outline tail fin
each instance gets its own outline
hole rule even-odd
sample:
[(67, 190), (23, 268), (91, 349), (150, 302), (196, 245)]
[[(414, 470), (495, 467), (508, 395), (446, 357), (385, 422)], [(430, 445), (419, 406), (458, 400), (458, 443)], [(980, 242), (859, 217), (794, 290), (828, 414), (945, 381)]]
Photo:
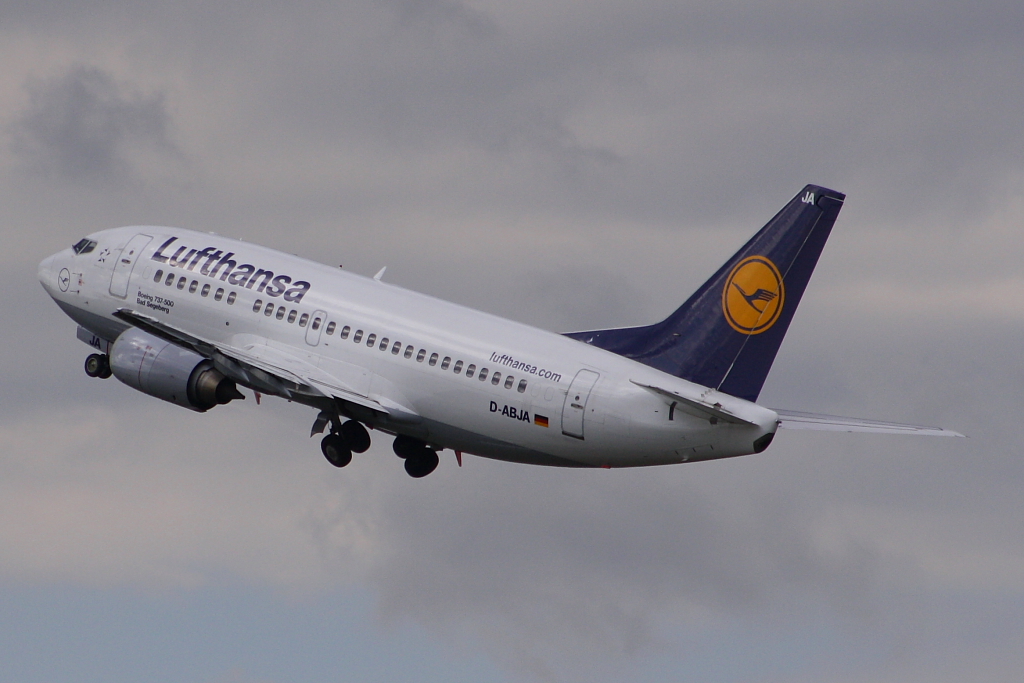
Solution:
[(566, 335), (656, 368), (673, 375), (753, 402), (758, 396), (845, 198), (844, 194), (809, 184), (797, 195), (700, 288), (689, 300), (662, 322), (650, 326), (570, 333)]

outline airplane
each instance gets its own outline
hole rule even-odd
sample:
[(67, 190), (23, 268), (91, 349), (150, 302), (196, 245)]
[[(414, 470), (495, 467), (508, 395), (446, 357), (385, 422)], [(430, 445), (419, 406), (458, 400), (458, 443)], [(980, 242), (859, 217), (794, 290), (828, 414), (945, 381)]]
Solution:
[(845, 198), (845, 194), (808, 184), (677, 310), (660, 322), (644, 326), (557, 334), (384, 283), (381, 270), (373, 279), (228, 237), (170, 227), (134, 226), (98, 231), (40, 262), (38, 276), (46, 292), (78, 326), (77, 337), (95, 349), (84, 364), (89, 377), (115, 377), (136, 390), (199, 413), (246, 397), (239, 388), (304, 404), (318, 410), (310, 435), (325, 433), (320, 448), (330, 464), (342, 468), (371, 445), (369, 429), (394, 437), (392, 448), (411, 477), (425, 477), (439, 465), (438, 450), (452, 449), (461, 467), (463, 453), (505, 461), (545, 466), (618, 468), (684, 463), (762, 453), (780, 428), (962, 436), (946, 429), (770, 409), (755, 403)]

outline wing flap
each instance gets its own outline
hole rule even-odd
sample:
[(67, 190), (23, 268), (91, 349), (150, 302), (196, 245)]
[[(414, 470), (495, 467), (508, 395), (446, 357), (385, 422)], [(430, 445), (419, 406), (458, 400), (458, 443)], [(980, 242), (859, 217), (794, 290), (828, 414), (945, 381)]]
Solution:
[(942, 428), (889, 422), (793, 411), (775, 410), (779, 417), (779, 427), (783, 429), (896, 434), (906, 434), (930, 436), (965, 437), (960, 433)]
[(390, 412), (380, 403), (356, 392), (342, 381), (318, 368), (284, 352), (269, 346), (251, 345), (242, 350), (233, 349), (234, 356), (241, 360), (278, 376), (289, 378), (311, 388), (324, 395), (332, 396), (383, 413)]

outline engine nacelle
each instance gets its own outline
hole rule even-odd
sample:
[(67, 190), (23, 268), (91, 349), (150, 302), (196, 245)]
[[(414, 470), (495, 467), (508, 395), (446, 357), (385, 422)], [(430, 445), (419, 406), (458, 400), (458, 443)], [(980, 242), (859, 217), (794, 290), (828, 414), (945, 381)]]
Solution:
[(127, 385), (144, 393), (202, 413), (216, 405), (227, 403), (234, 399), (244, 399), (234, 382), (215, 369), (210, 361), (195, 353), (135, 328), (129, 328), (116, 339), (109, 353), (110, 368), (114, 376)]

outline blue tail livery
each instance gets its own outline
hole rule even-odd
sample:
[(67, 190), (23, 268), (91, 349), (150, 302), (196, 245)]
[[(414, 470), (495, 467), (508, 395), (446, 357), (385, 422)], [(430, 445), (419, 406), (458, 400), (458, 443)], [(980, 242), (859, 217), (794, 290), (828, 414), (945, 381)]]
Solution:
[(565, 335), (682, 378), (749, 401), (756, 401), (816, 264), (845, 199), (845, 195), (819, 186), (808, 185), (799, 193), (698, 290), (684, 304), (663, 321), (649, 326), (576, 332)]

